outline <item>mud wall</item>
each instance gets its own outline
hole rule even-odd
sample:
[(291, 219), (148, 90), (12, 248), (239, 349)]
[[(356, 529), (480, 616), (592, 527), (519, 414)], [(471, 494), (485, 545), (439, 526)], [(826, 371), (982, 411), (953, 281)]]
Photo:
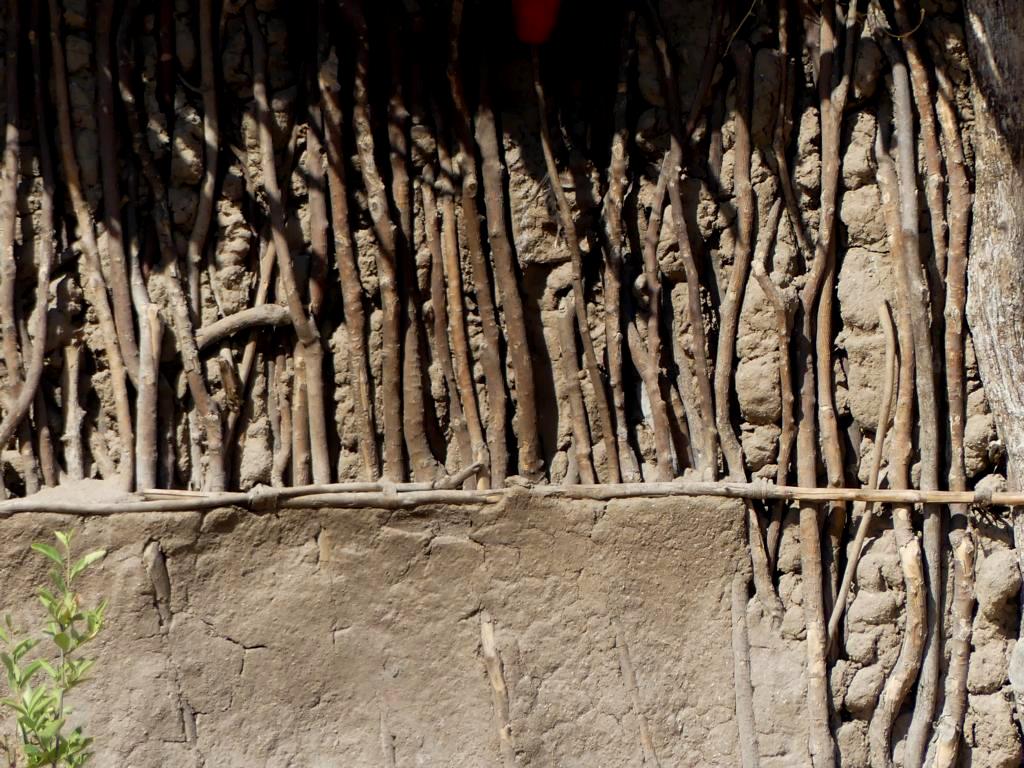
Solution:
[[(296, 511), (261, 517), (231, 510), (200, 514), (117, 516), (76, 524), (82, 546), (109, 547), (108, 559), (81, 586), (91, 597), (103, 592), (110, 600), (109, 624), (98, 643), (96, 677), (74, 698), (77, 711), (97, 740), (96, 764), (129, 766), (245, 766), (500, 765), (499, 717), (482, 650), (482, 624), (492, 624), (505, 687), (516, 764), (542, 766), (642, 765), (645, 749), (669, 766), (734, 765), (738, 748), (733, 714), (730, 592), (733, 576), (744, 560), (742, 505), (716, 500), (591, 503), (539, 502), (523, 494), (482, 509), (430, 507), (408, 513), (361, 510)], [(46, 570), (27, 546), (70, 520), (48, 515), (28, 515), (0, 523), (2, 601), (22, 624), (36, 615), (29, 597)], [(775, 736), (784, 751), (793, 749), (800, 735)], [(764, 719), (765, 733), (776, 730), (775, 720)]]
[[(392, 30), (388, 3), (370, 8), (369, 102), (376, 154), (354, 135), (356, 56), (350, 18), (329, 9), (314, 26), (294, 3), (254, 2), (255, 28), (235, 2), (214, 3), (219, 137), (211, 230), (197, 262), (187, 257), (206, 193), (199, 3), (116, 4), (114, 59), (136, 102), (116, 101), (114, 147), (101, 136), (98, 17), (84, 0), (58, 3), (76, 157), (105, 278), (117, 273), (117, 237), (106, 209), (103, 166), (115, 160), (126, 279), (142, 297), (127, 325), (142, 340), (150, 307), (166, 330), (154, 355), (159, 395), (147, 405), (133, 398), (130, 417), (152, 416), (156, 439), (148, 455), (159, 488), (211, 487), (211, 443), (182, 352), (172, 286), (183, 292), (194, 329), (208, 329), (267, 298), (272, 322), (235, 332), (200, 350), (199, 366), (225, 433), (226, 486), (290, 485), (312, 479), (306, 375), (272, 257), (273, 230), (254, 91), (254, 39), (265, 43), (271, 153), (283, 193), (284, 234), (303, 300), (322, 340), (328, 479), (432, 479), (478, 458), (457, 405), (475, 399), (488, 451), (504, 445), (509, 459), (490, 473), (558, 484), (586, 480), (586, 452), (598, 482), (613, 476), (598, 391), (613, 388), (614, 349), (621, 353), (621, 415), (614, 439), (624, 480), (723, 475), (727, 464), (701, 442), (699, 356), (713, 362), (741, 235), (742, 71), (749, 73), (750, 179), (757, 258), (790, 311), (807, 282), (810, 254), (802, 252), (797, 223), (815, 237), (822, 215), (824, 141), (817, 80), (821, 16), (789, 17), (789, 106), (774, 2), (732, 12), (718, 34), (736, 47), (711, 56), (711, 85), (701, 103), (701, 68), (714, 28), (713, 3), (658, 3), (661, 29), (644, 13), (593, 14), (589, 3), (565, 1), (561, 24), (540, 55), (560, 173), (546, 171), (528, 50), (471, 4), (464, 20), (462, 59), (471, 112), (488, 93), (498, 119), (504, 215), (533, 373), (536, 413), (526, 411), (511, 349), (509, 297), (489, 283), (497, 268), (487, 226), (483, 280), (475, 273), (461, 177), (444, 173), (443, 153), (460, 154), (445, 64), (448, 20), (423, 11)], [(410, 518), (367, 511), (253, 517), (237, 513), (88, 521), (82, 539), (114, 548), (105, 573), (125, 575), (113, 597), (117, 620), (102, 663), (130, 670), (128, 694), (101, 680), (89, 693), (104, 757), (139, 764), (307, 764), (405, 762), (492, 763), (501, 753), (479, 638), (484, 609), (494, 622), (508, 686), (516, 754), (524, 764), (649, 764), (638, 718), (644, 712), (661, 764), (736, 765), (729, 589), (750, 535), (738, 507), (705, 502), (539, 505), (519, 499), (493, 511), (424, 510)], [(87, 289), (89, 268), (59, 161), (53, 267), (42, 302), (33, 299), (38, 255), (46, 248), (41, 138), (54, 136), (52, 103), (42, 132), (32, 116), (25, 42), (16, 208), (14, 320), (23, 366), (34, 343), (46, 346), (40, 388), (23, 432), (0, 451), (3, 485), (12, 497), (83, 477), (123, 484), (125, 452), (106, 332)], [(882, 50), (891, 31), (860, 27), (840, 141), (834, 275), (824, 289), (842, 484), (866, 484), (878, 428), (886, 345), (877, 310), (897, 305), (894, 230), (885, 218), (875, 139), (892, 128), (892, 68)], [(961, 765), (1017, 766), (1022, 752), (1009, 666), (1018, 636), (1016, 549), (1006, 510), (971, 510), (978, 546), (977, 587)], [(884, 514), (872, 532), (829, 672), (831, 723), (842, 765), (868, 766), (868, 725), (905, 639), (906, 592), (891, 524)], [(797, 510), (785, 509), (771, 572), (784, 611), (774, 620), (752, 596), (747, 611), (761, 765), (807, 765), (804, 594)], [(753, 275), (744, 283), (724, 418), (742, 446), (742, 471), (756, 477), (795, 480), (792, 464), (779, 470), (785, 412), (775, 307)], [(931, 65), (947, 77), (969, 175), (973, 168), (971, 78), (959, 2), (926, 3), (916, 35)], [(663, 34), (675, 66), (674, 95), (696, 114), (681, 166), (685, 238), (697, 261), (698, 319), (689, 302), (694, 285), (671, 205), (656, 220), (658, 177), (672, 134), (671, 99), (659, 73), (657, 35)], [(965, 341), (964, 465), (968, 488), (1004, 488), (1005, 461), (968, 336)], [(341, 151), (356, 281), (346, 285), (336, 261), (343, 230), (322, 208), (331, 153), (324, 148), (321, 77), (339, 98), (345, 131)], [(403, 338), (389, 337), (381, 238), (366, 180), (374, 156), (386, 180), (396, 228), (409, 227), (399, 267)], [(622, 208), (621, 295), (612, 301), (605, 213), (614, 137), (624, 124), (629, 158)], [(2, 522), (6, 596), (31, 592), (26, 543), (57, 520), (33, 517)], [(920, 173), (920, 235), (938, 341), (945, 292), (923, 194), (936, 180)], [(458, 392), (441, 344), (456, 335), (449, 285), (464, 302), (469, 386)], [(825, 591), (834, 591), (861, 508), (852, 508), (825, 537)], [(419, 346), (419, 363), (401, 369), (400, 472), (385, 455), (396, 405), (387, 353)], [(412, 191), (403, 210), (388, 171), (399, 141), (387, 130), (392, 117), (405, 126)], [(443, 211), (427, 214), (426, 188), (450, 203), (455, 269), (442, 268), (430, 238), (444, 234)], [(570, 242), (580, 239), (585, 328), (567, 328), (568, 298), (577, 297)], [(785, 196), (773, 143), (780, 129), (794, 194), (771, 231), (772, 210)], [(538, 467), (522, 463), (524, 419), (539, 432)], [(170, 592), (159, 597), (152, 568), (157, 545), (167, 558)], [(914, 700), (902, 706), (892, 742), (898, 766)], [(560, 223), (551, 182), (566, 193), (576, 220), (570, 231)], [(651, 388), (643, 375), (653, 329), (662, 346)], [(585, 367), (584, 333), (601, 361), (597, 385)], [(167, 214), (173, 268), (167, 268), (158, 220)], [(627, 646), (638, 683), (635, 701), (624, 673)], [(917, 425), (910, 483), (921, 485)], [(49, 321), (43, 342), (31, 335), (43, 306)], [(622, 311), (617, 338), (604, 319), (614, 305)], [(44, 57), (46, 99), (56, 91), (51, 63)], [(397, 82), (405, 86), (407, 115), (393, 103)], [(140, 156), (147, 154), (163, 189), (146, 177)], [(21, 27), (52, 25), (25, 10)], [(947, 606), (941, 616), (943, 636), (953, 633)], [(893, 447), (882, 445), (885, 483)], [(822, 485), (834, 467), (811, 468)], [(747, 71), (731, 54), (746, 45)], [(489, 312), (500, 341), (487, 341)], [(127, 110), (142, 120), (133, 136)], [(366, 314), (356, 333), (355, 304)], [(773, 509), (757, 508), (765, 527)]]

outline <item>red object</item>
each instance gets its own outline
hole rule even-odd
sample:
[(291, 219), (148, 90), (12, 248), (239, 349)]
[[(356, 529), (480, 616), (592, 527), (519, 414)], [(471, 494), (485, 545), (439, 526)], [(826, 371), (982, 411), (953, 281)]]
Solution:
[(541, 44), (549, 38), (557, 20), (560, 0), (513, 0), (513, 8), (516, 19), (516, 29), (517, 35), (522, 42), (530, 44)]

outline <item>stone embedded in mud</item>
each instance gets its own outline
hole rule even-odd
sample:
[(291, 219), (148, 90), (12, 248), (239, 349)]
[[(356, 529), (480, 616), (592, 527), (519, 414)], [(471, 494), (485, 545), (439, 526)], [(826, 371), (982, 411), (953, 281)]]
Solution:
[(885, 682), (885, 671), (880, 663), (859, 669), (855, 674), (847, 691), (845, 701), (845, 707), (854, 717), (864, 720), (869, 719), (875, 707), (880, 692)]
[(968, 697), (969, 707), (964, 728), (966, 745), (971, 748), (971, 765), (982, 765), (988, 768), (1019, 768), (1024, 752), (1022, 752), (1019, 734), (1013, 713), (1013, 706), (1007, 694), (999, 693)]
[(986, 694), (998, 692), (1007, 681), (1009, 672), (1009, 659), (1013, 642), (994, 639), (976, 645), (969, 658), (968, 691), (972, 694)]
[(845, 641), (845, 650), (848, 658), (863, 665), (871, 664), (877, 659), (876, 647), (880, 630), (873, 628), (867, 628), (861, 631), (850, 632)]
[(870, 757), (867, 734), (867, 723), (860, 721), (851, 721), (842, 724), (836, 731), (836, 739), (842, 759), (841, 765), (845, 768), (870, 768)]
[(852, 628), (860, 628), (865, 625), (880, 625), (895, 621), (900, 616), (900, 603), (895, 592), (877, 592), (862, 590), (857, 594), (848, 607), (848, 622)]
[(997, 620), (1011, 601), (1016, 599), (1021, 587), (1021, 576), (1017, 553), (1008, 549), (1000, 549), (989, 554), (979, 563), (976, 573), (976, 592), (980, 611), (993, 620)]
[(964, 456), (965, 466), (968, 477), (974, 477), (991, 468), (993, 460), (993, 444), (998, 440), (994, 416), (990, 413), (970, 415), (967, 419), (964, 430)]

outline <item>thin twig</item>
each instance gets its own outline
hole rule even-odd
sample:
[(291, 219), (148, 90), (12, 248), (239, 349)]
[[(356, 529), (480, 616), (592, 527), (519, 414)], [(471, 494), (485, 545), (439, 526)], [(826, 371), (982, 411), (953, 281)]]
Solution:
[(399, 247), (401, 283), (406, 313), (402, 365), (403, 389), (402, 412), (405, 442), (412, 476), (417, 480), (434, 478), (439, 469), (428, 439), (423, 376), (424, 334), (413, 242), (413, 189), (409, 175), (409, 131), (410, 115), (406, 106), (402, 83), (402, 41), (393, 25), (388, 34), (392, 69), (392, 88), (388, 106), (388, 129), (391, 181), (389, 187), (399, 219), (396, 241)]
[(198, 349), (202, 350), (237, 333), (254, 328), (264, 326), (282, 326), (291, 324), (291, 316), (287, 308), (277, 304), (259, 304), (226, 316), (196, 331), (196, 342)]
[(581, 387), (575, 338), (575, 310), (573, 306), (574, 299), (570, 297), (563, 301), (563, 305), (558, 314), (557, 322), (563, 374), (568, 391), (573, 439), (573, 449), (578, 467), (580, 481), (585, 484), (593, 484), (596, 480), (592, 458), (591, 443), (585, 405)]
[(759, 751), (753, 699), (753, 687), (751, 679), (750, 658), (750, 649), (747, 624), (747, 613), (749, 573), (741, 571), (733, 576), (731, 592), (732, 651), (733, 659), (735, 702), (740, 758), (740, 764), (745, 768), (756, 768), (759, 764)]
[[(883, 447), (888, 429), (896, 376), (896, 342), (895, 333), (887, 304), (884, 302), (879, 306), (878, 315), (886, 340), (885, 375), (883, 391), (879, 405), (868, 487), (875, 490), (878, 486)], [(874, 504), (867, 504), (863, 511), (828, 625), (828, 642), (830, 649), (835, 642), (849, 592), (873, 518)]]
[(433, 315), (434, 357), (441, 369), (448, 395), (450, 427), (455, 439), (461, 462), (472, 461), (473, 449), (461, 403), (448, 334), (449, 323), (445, 290), (445, 275), (436, 199), (433, 184), (436, 174), (432, 160), (428, 160), (424, 170), (424, 180), (420, 186), (424, 220), (425, 238), (431, 255), (430, 292)]

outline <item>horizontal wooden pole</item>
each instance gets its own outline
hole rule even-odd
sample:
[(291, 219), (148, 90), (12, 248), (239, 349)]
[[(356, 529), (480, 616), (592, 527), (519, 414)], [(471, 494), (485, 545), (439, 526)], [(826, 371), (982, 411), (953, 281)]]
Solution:
[(119, 501), (80, 504), (31, 497), (0, 502), (0, 517), (19, 513), (58, 513), (84, 516), (165, 512), (200, 512), (223, 507), (239, 507), (259, 512), (278, 509), (367, 508), (395, 509), (437, 504), (478, 505), (495, 503), (507, 495), (518, 493), (539, 497), (607, 501), (617, 499), (691, 497), (739, 498), (764, 501), (865, 502), (880, 504), (972, 504), (984, 506), (1024, 506), (1024, 492), (933, 491), (855, 488), (808, 488), (760, 482), (745, 483), (724, 481), (710, 482), (679, 481), (606, 485), (548, 485), (518, 486), (489, 490), (466, 490), (444, 486), (459, 485), (473, 474), (473, 467), (437, 483), (342, 483), (276, 488), (260, 486), (248, 492), (211, 493), (152, 489)]

